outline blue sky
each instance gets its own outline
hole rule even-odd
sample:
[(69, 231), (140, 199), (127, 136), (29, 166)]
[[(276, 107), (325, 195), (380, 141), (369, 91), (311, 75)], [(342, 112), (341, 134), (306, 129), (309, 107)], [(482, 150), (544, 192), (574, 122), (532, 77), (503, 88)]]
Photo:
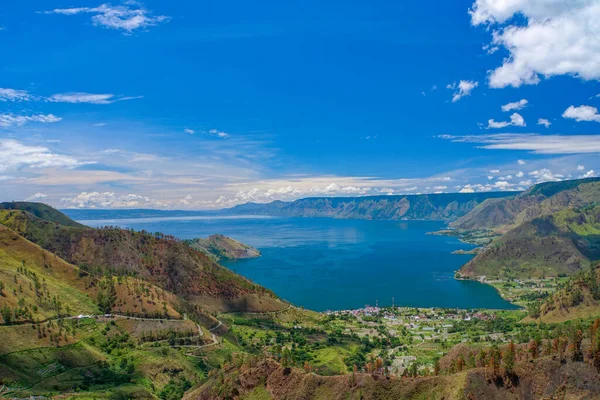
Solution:
[(521, 190), (537, 182), (591, 176), (600, 173), (600, 84), (600, 27), (600, 0), (565, 2), (550, 0), (489, 0), (417, 2), (255, 1), (101, 2), (82, 0), (11, 2), (0, 11), (0, 136), (0, 186), (3, 200), (39, 200), (61, 207), (221, 208), (249, 201), (291, 200), (299, 197), (507, 190)]

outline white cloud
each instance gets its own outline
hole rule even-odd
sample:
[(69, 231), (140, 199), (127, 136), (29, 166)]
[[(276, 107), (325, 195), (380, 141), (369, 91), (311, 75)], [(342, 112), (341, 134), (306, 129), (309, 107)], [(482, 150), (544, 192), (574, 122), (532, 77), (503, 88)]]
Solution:
[(47, 194), (38, 192), (24, 199), (24, 201), (39, 201), (44, 199), (48, 197)]
[(542, 169), (529, 172), (529, 176), (530, 176), (536, 179), (536, 183), (539, 183), (551, 181), (559, 181), (564, 180), (565, 176), (561, 174), (557, 174), (553, 173), (550, 169), (546, 168), (542, 168)]
[(166, 22), (171, 18), (164, 15), (154, 16), (144, 7), (140, 3), (134, 2), (129, 2), (123, 5), (115, 6), (106, 3), (93, 8), (87, 7), (76, 7), (61, 9), (56, 9), (44, 12), (46, 14), (60, 14), (65, 15), (88, 14), (92, 15), (92, 23), (97, 26), (101, 26), (106, 28), (125, 31), (125, 33), (130, 34), (136, 30), (158, 25), (159, 23)]
[(496, 169), (493, 169), (488, 172), (495, 174), (500, 173), (500, 170)]
[(517, 160), (517, 163), (520, 165), (525, 165), (526, 163), (526, 161), (521, 159)]
[(220, 138), (228, 138), (231, 136), (227, 133), (216, 129), (211, 129), (207, 132), (211, 135), (214, 135), (219, 137)]
[(513, 113), (510, 117), (510, 121), (504, 121), (498, 122), (493, 119), (488, 120), (488, 124), (487, 129), (493, 129), (504, 128), (510, 126), (515, 126), (522, 127), (526, 126), (525, 120), (521, 115), (517, 113)]
[(54, 116), (53, 114), (48, 114), (26, 115), (4, 114), (0, 114), (0, 127), (22, 126), (23, 125), (30, 122), (47, 123), (54, 123), (58, 122), (62, 120), (62, 118)]
[(26, 167), (33, 168), (61, 167), (68, 168), (72, 168), (85, 164), (70, 156), (53, 153), (47, 148), (40, 146), (28, 146), (12, 139), (0, 139), (0, 172), (8, 170), (14, 170)]
[(578, 171), (582, 171), (585, 170), (585, 166), (581, 165), (578, 165), (577, 168)]
[(20, 101), (28, 101), (32, 99), (32, 96), (26, 91), (7, 88), (0, 88), (0, 101), (4, 102), (11, 101), (17, 102)]
[(538, 125), (542, 125), (548, 128), (550, 127), (551, 123), (548, 119), (540, 118), (539, 117), (537, 124)]
[(587, 178), (591, 178), (596, 176), (594, 170), (590, 170), (584, 174), (578, 177), (581, 179)]
[[(600, 23), (600, 2), (593, 0), (475, 0), (470, 12), (473, 25), (485, 25), (494, 27), (493, 32), (492, 46), (503, 46), (508, 52), (510, 56), (505, 58), (502, 65), (490, 73), (489, 86), (499, 88), (509, 86), (519, 87), (524, 84), (537, 84), (542, 76), (547, 78), (558, 75), (572, 75), (587, 80), (600, 79), (600, 60), (597, 56), (600, 52)], [(515, 16), (523, 17), (527, 23), (521, 23)]]
[(478, 82), (476, 81), (460, 80), (458, 84), (454, 83), (447, 85), (447, 88), (450, 89), (455, 90), (452, 100), (452, 102), (458, 102), (462, 97), (469, 96), (474, 88), (478, 87)]
[(190, 134), (194, 134), (195, 132), (194, 130), (187, 128), (186, 129), (185, 127), (184, 132)]
[(516, 177), (521, 178), (525, 175), (524, 174), (522, 171), (518, 171), (516, 174)]
[(516, 102), (512, 102), (501, 106), (502, 111), (506, 112), (514, 110), (520, 110), (524, 108), (525, 108), (528, 103), (528, 100), (524, 99), (523, 99)]
[(142, 98), (142, 96), (128, 97), (119, 97), (112, 94), (96, 94), (80, 92), (72, 92), (66, 93), (55, 94), (46, 99), (51, 102), (69, 103), (73, 103), (106, 104), (111, 104), (115, 102), (120, 101), (136, 99)]
[(583, 105), (578, 107), (571, 106), (566, 109), (562, 115), (564, 119), (565, 118), (574, 119), (578, 122), (585, 121), (596, 122), (600, 122), (600, 115), (596, 107)]
[(61, 204), (67, 208), (127, 208), (156, 207), (161, 208), (169, 205), (168, 203), (157, 200), (150, 197), (134, 194), (118, 195), (113, 192), (82, 192), (76, 196), (61, 198)]
[(441, 135), (440, 138), (449, 140), (460, 143), (473, 143), (482, 144), (481, 148), (495, 150), (523, 150), (538, 154), (573, 154), (596, 153), (600, 152), (600, 135), (548, 135), (507, 133), (505, 134), (475, 135), (456, 136), (450, 135)]

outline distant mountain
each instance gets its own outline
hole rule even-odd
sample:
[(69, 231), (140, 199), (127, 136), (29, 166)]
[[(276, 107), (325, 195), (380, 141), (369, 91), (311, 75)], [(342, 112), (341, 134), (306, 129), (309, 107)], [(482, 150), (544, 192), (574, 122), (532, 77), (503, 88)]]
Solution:
[(535, 185), (525, 192), (509, 197), (488, 199), (463, 216), (454, 221), (451, 226), (457, 229), (464, 230), (487, 229), (501, 231), (505, 231), (519, 224), (543, 215), (547, 215), (570, 207), (579, 207), (596, 202), (600, 202), (600, 178), (591, 178), (587, 179), (573, 180), (558, 182), (549, 182)]
[(442, 220), (451, 221), (463, 216), (487, 199), (500, 199), (514, 195), (514, 193), (498, 192), (488, 193), (465, 193), (388, 196), (314, 198), (301, 199), (291, 202), (276, 201), (266, 204), (248, 203), (222, 211), (230, 215), (240, 214), (263, 215), (293, 217), (326, 217), (352, 219), (391, 220)]
[(238, 259), (255, 258), (260, 256), (260, 252), (255, 248), (223, 235), (215, 234), (205, 238), (198, 238), (185, 241), (189, 246), (213, 257), (217, 261), (223, 259)]
[(473, 259), (460, 269), (459, 274), (465, 277), (485, 276), (489, 279), (501, 278), (555, 276), (563, 274), (572, 275), (588, 267), (592, 261), (600, 260), (600, 206), (593, 203), (581, 208), (568, 208), (552, 214), (541, 216), (520, 224), (495, 240)]

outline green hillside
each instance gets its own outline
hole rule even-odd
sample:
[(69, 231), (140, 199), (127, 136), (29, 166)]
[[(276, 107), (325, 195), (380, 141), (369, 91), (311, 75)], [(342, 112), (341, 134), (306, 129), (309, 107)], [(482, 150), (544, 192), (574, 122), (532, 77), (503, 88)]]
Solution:
[(65, 226), (82, 228), (86, 227), (76, 222), (61, 212), (49, 206), (42, 203), (28, 202), (4, 202), (0, 204), (0, 210), (19, 210), (27, 212), (43, 220)]
[(204, 253), (191, 248), (184, 242), (167, 235), (138, 232), (109, 227), (100, 229), (69, 227), (64, 227), (38, 218), (26, 212), (13, 210), (2, 210), (0, 214), (0, 222), (45, 249), (92, 274), (100, 274), (108, 272), (112, 274), (137, 277), (146, 280), (191, 302), (201, 304), (204, 308), (217, 311), (247, 309), (266, 310), (274, 310), (285, 307), (271, 292), (219, 265)]
[(0, 296), (0, 306), (3, 310), (1, 317), (4, 323), (10, 322), (43, 320), (60, 314), (69, 315), (96, 313), (98, 309), (94, 301), (87, 293), (79, 269), (21, 237), (6, 227), (0, 225), (0, 286), (2, 290)]
[(572, 275), (588, 267), (592, 261), (600, 259), (600, 206), (591, 205), (582, 208), (567, 209), (522, 223), (494, 241), (458, 272), (462, 277), (475, 277), (484, 276), (488, 279), (524, 278), (549, 276)]
[(600, 262), (596, 264), (572, 277), (557, 291), (545, 300), (535, 302), (529, 306), (530, 318), (534, 321), (539, 321), (549, 323), (563, 322), (571, 320), (596, 318), (600, 317)]
[(505, 198), (487, 200), (476, 207), (470, 212), (451, 223), (452, 227), (461, 230), (491, 229), (503, 232), (521, 223), (526, 222), (540, 216), (551, 214), (562, 210), (566, 208), (581, 207), (587, 204), (600, 202), (600, 178), (585, 179), (556, 182), (549, 182), (535, 185), (527, 191), (517, 195)]

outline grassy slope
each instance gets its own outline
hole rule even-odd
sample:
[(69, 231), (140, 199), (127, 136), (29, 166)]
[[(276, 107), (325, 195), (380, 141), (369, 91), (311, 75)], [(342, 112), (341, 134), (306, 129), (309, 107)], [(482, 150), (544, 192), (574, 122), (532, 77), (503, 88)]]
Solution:
[[(12, 309), (18, 308), (18, 302), (22, 299), (34, 318), (42, 320), (56, 315), (56, 310), (51, 306), (52, 300), (55, 296), (63, 303), (63, 313), (69, 305), (71, 314), (86, 313), (96, 313), (98, 309), (91, 297), (86, 293), (85, 285), (79, 273), (79, 269), (21, 237), (9, 229), (0, 224), (0, 279), (5, 285), (3, 296), (0, 296), (0, 306), (6, 305)], [(41, 287), (36, 291), (35, 279), (31, 273), (35, 273)], [(24, 266), (31, 274), (24, 274), (16, 271)]]
[[(592, 272), (587, 270), (585, 274), (581, 274), (571, 279), (564, 288), (556, 292), (548, 299), (541, 304), (539, 317), (534, 319), (529, 317), (526, 321), (539, 321), (549, 323), (557, 323), (572, 320), (590, 319), (600, 316), (600, 292), (597, 288), (593, 287), (590, 279)], [(596, 287), (600, 285), (600, 266), (592, 271), (595, 275)]]
[(84, 228), (85, 226), (78, 223), (59, 211), (49, 206), (42, 203), (28, 202), (4, 202), (0, 204), (0, 210), (19, 210), (27, 212), (41, 219), (59, 224), (65, 226)]
[(480, 204), (471, 211), (451, 224), (455, 228), (463, 230), (486, 229), (492, 229), (503, 232), (517, 225), (541, 216), (550, 214), (566, 208), (579, 207), (591, 203), (600, 201), (600, 178), (591, 178), (587, 179), (556, 182), (549, 182), (536, 185), (527, 191), (515, 196), (499, 199), (490, 199)]
[(134, 275), (210, 310), (246, 310), (253, 311), (281, 309), (285, 306), (269, 291), (217, 264), (202, 252), (192, 249), (183, 242), (171, 238), (114, 228), (100, 229), (65, 227), (42, 220), (28, 213), (14, 210), (9, 211), (3, 210), (0, 214), (0, 224), (4, 224), (44, 248), (72, 263), (90, 271), (110, 271), (121, 274)]
[(496, 240), (492, 244), (458, 271), (464, 276), (485, 276), (491, 279), (495, 278), (555, 276), (562, 274), (572, 275), (588, 266), (591, 261), (600, 259), (600, 206), (591, 206), (578, 209), (568, 209), (549, 215), (539, 217), (518, 226)]

